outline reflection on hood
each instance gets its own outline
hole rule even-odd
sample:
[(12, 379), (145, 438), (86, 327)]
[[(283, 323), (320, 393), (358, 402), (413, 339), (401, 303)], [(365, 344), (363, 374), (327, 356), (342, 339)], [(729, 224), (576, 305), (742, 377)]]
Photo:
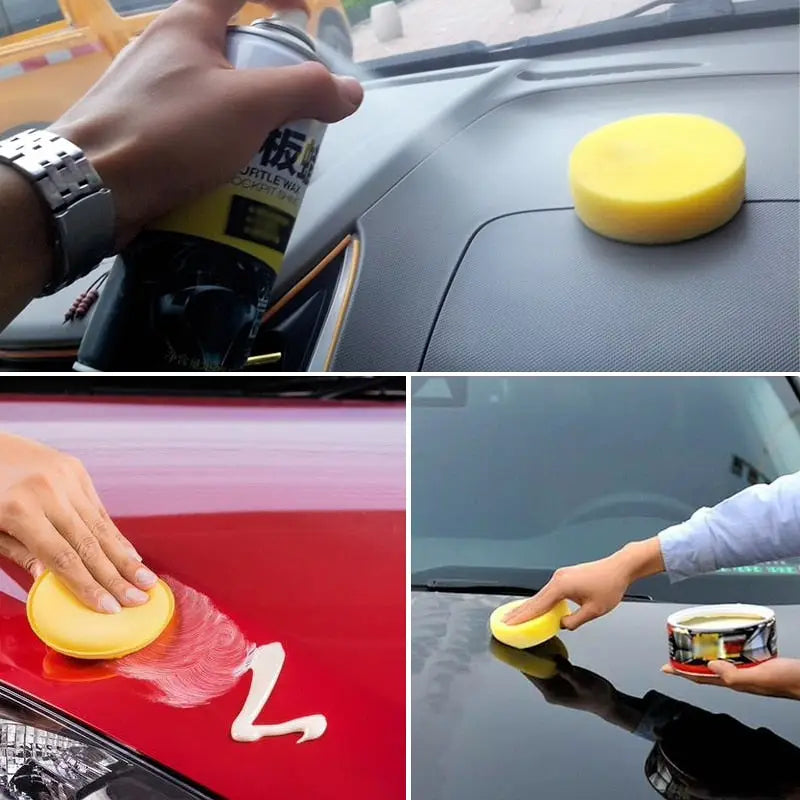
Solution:
[(645, 697), (649, 709), (659, 708), (660, 722), (654, 726), (658, 741), (646, 760), (645, 774), (652, 787), (668, 800), (704, 800), (712, 798), (720, 800), (761, 800), (765, 798), (788, 798), (796, 791), (800, 791), (800, 749), (764, 728), (754, 729), (725, 714), (715, 714), (650, 691)]
[[(437, 785), (426, 784), (426, 792), (431, 798), (440, 796), (446, 776), (442, 756), (449, 740), (447, 730), (452, 727), (452, 712), (460, 721), (462, 709), (452, 698), (460, 696), (459, 692), (452, 692), (462, 675), (470, 673), (472, 657), (485, 653), (488, 631), (488, 617), (496, 605), (494, 598), (488, 598), (426, 595), (424, 604), (415, 602), (416, 597), (412, 592), (411, 609), (411, 623), (414, 633), (411, 644), (411, 657), (412, 707), (425, 712), (425, 724), (416, 726), (412, 738), (412, 760), (414, 751), (424, 751)], [(447, 717), (442, 712), (447, 705), (451, 711)]]
[(608, 722), (655, 743), (644, 764), (644, 773), (650, 785), (666, 800), (787, 800), (800, 788), (800, 749), (765, 728), (754, 729), (726, 714), (714, 713), (652, 690), (640, 698), (624, 694), (600, 675), (569, 662), (565, 647), (554, 647), (552, 641), (528, 650), (515, 650), (492, 640), (488, 646), (495, 657), (521, 672), (536, 686), (549, 703), (596, 714)]

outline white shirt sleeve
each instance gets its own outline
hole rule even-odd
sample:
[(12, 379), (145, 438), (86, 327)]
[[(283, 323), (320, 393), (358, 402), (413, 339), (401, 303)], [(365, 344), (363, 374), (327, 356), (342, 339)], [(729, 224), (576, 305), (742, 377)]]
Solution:
[(686, 522), (665, 529), (658, 536), (667, 573), (673, 582), (726, 567), (744, 566), (788, 558), (800, 557), (800, 472), (778, 478), (770, 484), (758, 484), (749, 487), (711, 508), (701, 508)]

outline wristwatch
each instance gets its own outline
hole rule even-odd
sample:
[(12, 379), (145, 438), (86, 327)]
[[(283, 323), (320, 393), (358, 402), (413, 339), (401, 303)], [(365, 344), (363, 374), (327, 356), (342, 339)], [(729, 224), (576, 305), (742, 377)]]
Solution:
[(55, 248), (53, 275), (39, 296), (51, 295), (89, 273), (104, 258), (114, 253), (115, 211), (111, 191), (103, 185), (102, 180), (79, 147), (50, 131), (30, 129), (0, 141), (0, 164), (6, 164), (25, 176), (34, 186), (52, 216)]

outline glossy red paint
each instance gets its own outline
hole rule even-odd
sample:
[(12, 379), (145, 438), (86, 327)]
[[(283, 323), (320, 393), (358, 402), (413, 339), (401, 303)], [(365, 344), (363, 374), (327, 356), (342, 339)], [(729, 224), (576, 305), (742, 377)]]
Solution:
[(3, 562), (0, 577), (0, 680), (39, 698), (231, 800), (267, 797), (401, 800), (405, 795), (405, 411), (403, 405), (251, 402), (164, 402), (44, 400), (0, 401), (0, 428), (48, 442), (83, 459), (112, 515), (152, 567), (209, 596), (218, 610), (232, 619), (250, 644), (283, 643), (287, 663), (259, 722), (278, 722), (310, 714), (325, 714), (329, 728), (320, 739), (297, 745), (295, 734), (243, 744), (230, 739), (230, 727), (247, 694), (251, 675), (242, 675), (229, 692), (197, 708), (175, 708), (153, 700), (152, 685), (116, 675), (106, 664), (77, 666), (46, 651), (27, 625), (23, 603), (10, 580), (31, 583)]

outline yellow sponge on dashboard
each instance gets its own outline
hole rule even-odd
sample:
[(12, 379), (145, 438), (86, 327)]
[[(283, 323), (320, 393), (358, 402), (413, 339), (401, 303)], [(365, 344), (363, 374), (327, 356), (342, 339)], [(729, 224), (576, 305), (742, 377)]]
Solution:
[(741, 208), (745, 195), (746, 151), (742, 139), (724, 124), (702, 116), (686, 114), (652, 114), (631, 117), (602, 127), (585, 136), (574, 148), (569, 162), (569, 180), (577, 215), (588, 228), (611, 239), (640, 244), (665, 244), (691, 239), (710, 232), (728, 222)]
[(570, 609), (566, 600), (561, 601), (549, 611), (541, 616), (519, 624), (511, 625), (505, 623), (503, 619), (509, 612), (526, 601), (526, 599), (512, 601), (499, 607), (492, 612), (489, 621), (490, 631), (495, 638), (506, 645), (520, 649), (524, 649), (536, 646), (557, 635), (560, 630), (561, 619), (570, 613)]

